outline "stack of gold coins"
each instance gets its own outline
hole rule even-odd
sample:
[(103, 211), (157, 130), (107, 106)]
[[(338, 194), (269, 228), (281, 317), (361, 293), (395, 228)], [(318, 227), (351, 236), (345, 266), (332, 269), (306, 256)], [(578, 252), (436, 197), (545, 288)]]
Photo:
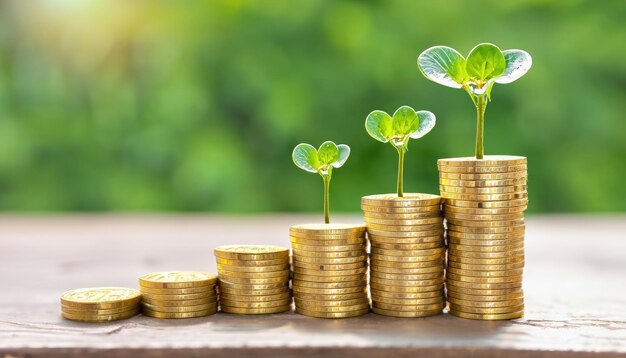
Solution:
[(206, 272), (184, 271), (171, 271), (167, 272), (157, 272), (144, 275), (139, 278), (140, 289), (142, 293), (143, 314), (151, 317), (172, 319), (181, 318), (193, 318), (211, 315), (217, 313), (217, 297), (216, 290), (217, 276)]
[(487, 156), (483, 159), (467, 158), (442, 159), (438, 161), (441, 193), (444, 200), (444, 210), (447, 223), (448, 257), (446, 285), (450, 314), (464, 318), (486, 320), (513, 319), (523, 317), (524, 303), (522, 284), (522, 274), (524, 263), (524, 235), (525, 231), (524, 212), (527, 207), (527, 161), (526, 157), (506, 156)]
[(409, 194), (399, 197), (395, 194), (363, 196), (361, 203), (371, 246), (370, 265), (370, 284), (373, 313), (396, 317), (424, 317), (440, 314), (445, 306), (445, 301), (443, 289), (445, 249), (443, 235), (443, 220), (441, 216), (441, 196), (427, 194)]
[(64, 293), (61, 297), (61, 312), (63, 317), (70, 320), (89, 322), (101, 322), (125, 319), (134, 316), (140, 312), (140, 307), (141, 293), (135, 289), (116, 287), (100, 287), (98, 288), (85, 288), (73, 290)]
[(257, 245), (230, 245), (218, 247), (214, 251), (217, 262), (219, 280), (220, 300), (220, 310), (227, 313), (242, 314), (267, 314), (291, 311), (292, 297), (289, 286), (290, 272), (290, 266), (289, 249), (285, 247)]
[(293, 255), (293, 289), (296, 308), (296, 312), (308, 316), (322, 318), (344, 318), (361, 316), (369, 312), (370, 306), (367, 290), (367, 251), (365, 233), (365, 227), (361, 225), (335, 224), (310, 224), (291, 226), (290, 231), (290, 239), (292, 243)]

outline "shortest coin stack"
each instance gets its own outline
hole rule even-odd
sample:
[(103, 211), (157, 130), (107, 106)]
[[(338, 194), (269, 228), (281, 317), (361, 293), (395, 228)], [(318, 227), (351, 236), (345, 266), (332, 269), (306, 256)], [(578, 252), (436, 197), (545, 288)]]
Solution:
[(369, 299), (367, 293), (367, 257), (365, 231), (364, 225), (330, 224), (293, 225), (290, 229), (290, 238), (293, 250), (293, 286), (296, 312), (308, 316), (320, 318), (344, 318), (360, 316), (370, 312)]
[(285, 247), (256, 245), (229, 245), (216, 248), (215, 253), (218, 269), (220, 297), (220, 307), (222, 312), (238, 314), (268, 314), (284, 312), (291, 310), (292, 296), (289, 287), (290, 270), (289, 249)]
[(102, 322), (119, 320), (129, 318), (136, 315), (140, 312), (140, 307), (141, 293), (135, 289), (116, 287), (102, 287), (98, 288), (87, 288), (72, 290), (65, 293), (61, 296), (61, 312), (63, 317), (70, 320), (89, 322)]
[(179, 318), (193, 318), (211, 315), (217, 313), (217, 300), (216, 289), (217, 277), (209, 273), (189, 271), (171, 271), (169, 272), (158, 272), (147, 274), (139, 278), (140, 288), (143, 295), (142, 300), (143, 314), (151, 317), (172, 319)]

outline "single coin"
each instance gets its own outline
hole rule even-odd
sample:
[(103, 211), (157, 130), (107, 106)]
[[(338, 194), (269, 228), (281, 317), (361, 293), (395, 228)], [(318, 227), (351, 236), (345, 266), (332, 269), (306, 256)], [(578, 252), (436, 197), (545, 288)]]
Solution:
[(248, 272), (234, 271), (218, 270), (219, 277), (226, 277), (247, 278), (255, 279), (276, 278), (287, 278), (290, 274), (290, 269), (284, 269), (280, 271), (268, 272)]
[(282, 287), (271, 289), (241, 289), (224, 287), (220, 287), (220, 295), (226, 294), (235, 295), (263, 296), (268, 296), (278, 294), (291, 292), (287, 285), (283, 285)]
[(367, 271), (367, 266), (354, 269), (338, 270), (324, 270), (305, 268), (294, 266), (293, 271), (296, 274), (308, 275), (325, 276), (351, 276), (359, 274), (365, 274)]
[(192, 306), (206, 304), (215, 304), (217, 301), (217, 295), (199, 299), (189, 300), (176, 300), (172, 301), (158, 300), (153, 300), (149, 298), (143, 297), (142, 302), (155, 306), (176, 307)]
[(371, 282), (370, 285), (371, 289), (376, 290), (389, 292), (402, 293), (419, 293), (426, 292), (439, 291), (443, 289), (443, 284), (439, 284), (427, 286), (392, 286), (385, 284), (379, 284), (375, 282)]
[(524, 304), (516, 305), (518, 306), (500, 307), (487, 308), (481, 307), (471, 307), (454, 304), (450, 303), (450, 310), (463, 312), (467, 313), (482, 314), (499, 314), (517, 312), (524, 310)]
[(418, 245), (435, 244), (439, 244), (444, 242), (444, 238), (441, 234), (437, 234), (432, 236), (422, 237), (388, 237), (370, 234), (369, 233), (368, 237), (371, 243), (376, 245), (383, 244), (389, 245), (393, 244), (408, 245)]
[(384, 267), (400, 269), (410, 269), (427, 268), (436, 267), (440, 268), (443, 267), (444, 260), (443, 256), (440, 256), (435, 259), (431, 261), (415, 262), (404, 262), (388, 261), (384, 258), (381, 260), (376, 259), (375, 257), (370, 260), (370, 266), (378, 268), (379, 267)]
[(448, 294), (456, 295), (459, 294), (477, 296), (505, 296), (523, 293), (522, 287), (507, 288), (499, 289), (482, 289), (478, 288), (476, 289), (472, 288), (460, 287), (455, 286), (446, 284), (446, 287)]
[(480, 265), (466, 264), (452, 261), (448, 261), (448, 269), (452, 268), (457, 269), (472, 271), (476, 272), (477, 271), (489, 272), (506, 271), (510, 270), (514, 271), (518, 269), (522, 269), (524, 266), (524, 262), (518, 263), (505, 264), (497, 265)]
[(429, 256), (445, 253), (445, 248), (442, 247), (438, 248), (418, 250), (394, 250), (384, 249), (373, 247), (371, 250), (371, 254), (379, 255), (396, 256), (402, 257)]
[(259, 273), (266, 272), (276, 272), (284, 270), (289, 270), (290, 268), (289, 262), (284, 264), (265, 266), (241, 266), (231, 265), (217, 264), (218, 271), (241, 272)]
[(448, 238), (452, 237), (453, 238), (475, 240), (487, 241), (488, 240), (502, 240), (523, 239), (525, 235), (524, 230), (514, 232), (504, 233), (477, 233), (449, 231), (445, 234)]
[(296, 265), (302, 266), (302, 264), (311, 265), (309, 264), (322, 265), (339, 265), (360, 263), (367, 260), (367, 255), (365, 254), (360, 256), (343, 258), (322, 258), (314, 257), (294, 256), (293, 264)]
[(471, 215), (448, 212), (446, 214), (446, 219), (455, 220), (481, 221), (501, 221), (524, 220), (524, 213), (518, 213), (498, 215)]
[(227, 259), (216, 257), (216, 261), (218, 265), (224, 265), (240, 267), (245, 266), (258, 267), (262, 267), (280, 265), (287, 265), (290, 263), (289, 256), (277, 259), (263, 260), (235, 260)]
[(427, 194), (405, 193), (403, 197), (400, 197), (396, 194), (385, 194), (371, 195), (362, 197), (361, 202), (362, 205), (383, 207), (403, 207), (426, 206), (431, 206), (441, 204), (441, 197), (437, 195)]
[(348, 318), (361, 316), (366, 314), (370, 311), (369, 307), (361, 310), (345, 312), (319, 312), (305, 309), (296, 307), (296, 313), (307, 316), (318, 318), (330, 318), (334, 319), (343, 318)]
[(382, 315), (399, 318), (416, 318), (433, 316), (441, 314), (442, 310), (438, 309), (433, 311), (402, 311), (386, 310), (373, 307), (372, 312), (377, 314)]
[(457, 251), (464, 252), (462, 251), (475, 252), (505, 252), (515, 250), (524, 249), (524, 242), (523, 241), (514, 244), (504, 245), (478, 246), (468, 245), (461, 245), (456, 243), (450, 242), (449, 244), (450, 248), (452, 248)]
[(522, 171), (527, 171), (527, 164), (521, 164), (519, 165), (514, 165), (492, 166), (478, 166), (472, 167), (452, 166), (438, 165), (439, 171), (444, 173), (475, 174), (507, 173)]
[(525, 230), (525, 225), (499, 227), (484, 227), (462, 226), (456, 225), (448, 223), (447, 227), (449, 231), (464, 232), (478, 234), (492, 234), (515, 233), (523, 233)]
[(444, 247), (444, 241), (442, 240), (438, 242), (419, 244), (391, 244), (375, 242), (371, 242), (372, 249), (373, 248), (396, 251), (400, 250), (401, 251), (414, 251), (432, 249), (440, 248)]
[(518, 299), (523, 299), (524, 295), (522, 290), (518, 290), (518, 291), (504, 295), (470, 295), (461, 293), (454, 291), (448, 292), (447, 295), (448, 298), (454, 298), (459, 300), (463, 300), (475, 302), (491, 302), (508, 301)]
[(210, 299), (216, 296), (215, 288), (211, 291), (199, 293), (185, 294), (164, 294), (166, 295), (152, 294), (144, 293), (142, 296), (142, 300), (172, 301), (196, 300), (197, 299)]
[(526, 185), (528, 180), (525, 178), (514, 179), (494, 180), (458, 180), (446, 179), (440, 178), (439, 183), (440, 185), (473, 188), (501, 187), (505, 186)]
[(416, 225), (391, 225), (367, 223), (368, 231), (373, 230), (379, 230), (387, 232), (412, 232), (410, 233), (419, 232), (430, 232), (442, 229), (443, 227), (443, 218), (436, 218), (440, 221), (434, 224)]
[(170, 319), (182, 319), (203, 317), (215, 314), (217, 312), (217, 308), (198, 311), (188, 312), (163, 312), (155, 311), (144, 308), (142, 312), (144, 315), (155, 318)]
[(478, 188), (472, 187), (460, 187), (454, 186), (440, 185), (440, 191), (443, 192), (465, 194), (469, 195), (478, 194), (502, 194), (522, 192), (527, 190), (527, 185), (501, 186), (503, 187), (482, 187)]
[(473, 157), (462, 157), (439, 159), (437, 163), (438, 165), (455, 166), (469, 167), (470, 166), (489, 166), (508, 165), (512, 165), (527, 164), (527, 158), (522, 156), (498, 155), (488, 155), (480, 159)]
[(220, 305), (220, 310), (225, 313), (242, 314), (248, 315), (269, 314), (279, 313), (286, 312), (291, 310), (291, 302), (287, 305), (274, 307), (256, 308), (250, 308), (232, 307), (224, 305)]
[(409, 256), (395, 256), (385, 255), (379, 254), (374, 252), (370, 254), (371, 260), (383, 261), (406, 262), (421, 262), (432, 261), (443, 258), (445, 252), (441, 251), (443, 252), (431, 255)]
[(262, 278), (257, 279), (253, 278), (246, 278), (230, 276), (225, 275), (221, 273), (219, 275), (220, 283), (224, 283), (227, 282), (233, 284), (255, 285), (274, 284), (279, 284), (288, 281), (290, 275), (285, 275), (280, 277)]
[(437, 266), (430, 267), (424, 268), (414, 268), (410, 269), (402, 268), (392, 268), (380, 266), (371, 266), (371, 275), (375, 272), (380, 273), (392, 274), (411, 275), (415, 275), (431, 273), (443, 273), (444, 268), (442, 264)]
[(431, 229), (424, 231), (407, 231), (409, 232), (401, 231), (391, 231), (379, 230), (368, 226), (368, 234), (374, 236), (392, 238), (416, 238), (431, 237), (435, 237), (439, 236), (443, 234), (443, 226), (433, 230)]
[(307, 308), (315, 310), (319, 307), (345, 307), (368, 304), (369, 306), (369, 299), (365, 296), (360, 298), (347, 300), (329, 301), (323, 301), (311, 300), (299, 298), (295, 298), (294, 301), (297, 307)]
[(192, 312), (200, 311), (205, 310), (217, 310), (217, 302), (212, 303), (208, 304), (195, 305), (191, 306), (161, 306), (153, 305), (142, 301), (142, 308), (157, 312), (169, 312), (173, 313)]
[(298, 293), (298, 297), (305, 300), (324, 301), (342, 301), (361, 298), (367, 298), (367, 293), (364, 291), (355, 293), (347, 294), (318, 294)]
[(448, 237), (448, 241), (449, 245), (453, 245), (473, 247), (489, 248), (496, 247), (506, 247), (524, 245), (524, 237), (513, 238), (509, 239), (498, 240), (480, 239), (469, 239), (453, 237)]
[(370, 277), (370, 283), (380, 285), (386, 285), (390, 287), (413, 287), (418, 284), (420, 287), (427, 286), (432, 286), (444, 283), (444, 278), (442, 277), (430, 279), (425, 279), (417, 281), (419, 282), (414, 281), (404, 280), (384, 279), (376, 277)]
[(448, 297), (448, 301), (452, 304), (469, 307), (482, 308), (492, 308), (507, 307), (523, 305), (524, 301), (523, 298), (507, 300), (505, 301), (470, 301), (466, 300), (458, 299), (454, 297)]
[(254, 302), (248, 301), (239, 301), (220, 298), (220, 305), (236, 308), (262, 308), (283, 307), (286, 305), (291, 303), (291, 298), (283, 299), (275, 301)]
[(374, 212), (364, 211), (364, 217), (366, 222), (371, 219), (383, 219), (390, 220), (388, 219), (397, 220), (418, 220), (430, 218), (436, 218), (441, 216), (441, 209), (436, 211), (432, 211), (411, 213), (400, 213)]
[(516, 282), (508, 282), (488, 283), (484, 283), (468, 282), (456, 280), (447, 277), (446, 282), (446, 287), (459, 287), (475, 289), (494, 290), (506, 289), (517, 288), (521, 288), (522, 284), (521, 280)]
[(403, 214), (426, 213), (439, 213), (441, 210), (441, 206), (442, 205), (438, 204), (427, 206), (397, 207), (374, 206), (361, 204), (361, 209), (367, 214), (375, 213), (388, 214)]
[(105, 309), (86, 309), (69, 306), (61, 305), (61, 308), (63, 312), (68, 314), (77, 316), (82, 315), (111, 315), (123, 313), (133, 310), (138, 308), (139, 302), (130, 306), (121, 307)]
[(385, 218), (370, 218), (366, 217), (365, 221), (368, 228), (373, 224), (376, 224), (390, 226), (419, 226), (437, 224), (442, 223), (443, 219), (440, 215), (435, 217), (415, 219), (407, 219)]
[(321, 241), (346, 240), (362, 240), (365, 236), (365, 231), (359, 232), (353, 232), (338, 234), (317, 234), (308, 232), (292, 231), (289, 234), (291, 238), (313, 240)]
[(323, 283), (356, 281), (365, 278), (365, 273), (357, 274), (353, 275), (333, 276), (308, 275), (298, 273), (294, 273), (293, 278), (295, 280)]
[(189, 271), (168, 271), (166, 272), (155, 272), (144, 275), (139, 278), (139, 284), (144, 287), (151, 288), (160, 288), (164, 289), (177, 288), (187, 288), (200, 287), (214, 285), (217, 281), (217, 276), (207, 272)]
[(220, 295), (220, 299), (223, 299), (227, 301), (253, 302), (265, 302), (272, 301), (287, 300), (291, 298), (291, 294), (289, 291), (288, 292), (279, 294), (263, 296), (255, 295), (240, 295), (224, 294), (226, 293)]
[(525, 206), (510, 207), (494, 208), (480, 208), (462, 207), (458, 207), (450, 205), (444, 205), (444, 213), (450, 213), (470, 215), (504, 215), (509, 214), (520, 213), (524, 212), (528, 208)]
[(196, 294), (196, 293), (208, 295), (215, 292), (216, 283), (211, 285), (188, 288), (171, 288), (167, 289), (159, 288), (152, 288), (140, 286), (140, 290), (143, 295), (157, 294), (158, 295), (171, 295), (192, 294)]
[(140, 308), (137, 307), (130, 310), (121, 313), (100, 315), (98, 314), (86, 314), (82, 313), (78, 314), (73, 314), (61, 311), (61, 315), (66, 319), (75, 321), (90, 322), (103, 322), (120, 320), (130, 318), (136, 315), (140, 312)]
[(116, 287), (98, 287), (94, 288), (84, 288), (72, 290), (63, 293), (60, 300), (63, 305), (70, 307), (102, 309), (108, 309), (131, 306), (137, 304), (141, 299), (141, 293), (137, 290), (128, 288)]
[(466, 264), (481, 265), (499, 265), (515, 263), (525, 263), (524, 255), (523, 251), (519, 251), (516, 253), (512, 253), (512, 256), (488, 257), (472, 257), (460, 256), (457, 252), (449, 251), (448, 254), (448, 262), (457, 262)]
[(448, 205), (457, 207), (474, 208), (486, 208), (490, 209), (497, 208), (523, 207), (526, 208), (528, 204), (528, 198), (515, 199), (511, 200), (491, 201), (480, 200), (477, 198), (470, 200), (461, 200), (448, 198), (444, 200), (444, 208)]
[(343, 264), (332, 265), (326, 264), (306, 263), (298, 262), (299, 261), (294, 262), (294, 270), (297, 266), (297, 268), (309, 270), (324, 271), (336, 271), (351, 270), (363, 268), (367, 268), (367, 262), (365, 258), (364, 260), (355, 263)]
[(361, 234), (365, 232), (365, 225), (343, 224), (305, 224), (303, 225), (295, 225), (290, 227), (290, 233), (297, 233), (297, 232), (309, 234), (331, 235), (334, 234), (343, 234), (352, 233)]
[(299, 288), (294, 286), (294, 296), (298, 296), (300, 294), (311, 295), (309, 294), (322, 295), (340, 295), (356, 293), (361, 293), (366, 294), (366, 287), (364, 283), (363, 285), (354, 287), (338, 288), (313, 288), (303, 287)]
[(458, 193), (442, 192), (442, 197), (447, 200), (448, 199), (460, 200), (479, 201), (483, 202), (500, 201), (508, 201), (517, 199), (528, 198), (528, 191), (521, 191), (519, 192), (503, 194), (462, 194)]
[(363, 244), (366, 242), (366, 238), (364, 236), (362, 237), (346, 239), (334, 239), (322, 240), (316, 239), (300, 238), (290, 237), (290, 241), (295, 244), (305, 245), (312, 246), (324, 246), (328, 245), (333, 246), (343, 246), (350, 245)]
[(367, 254), (365, 247), (364, 245), (363, 247), (356, 250), (348, 251), (334, 252), (330, 251), (320, 252), (309, 251), (296, 249), (293, 250), (294, 256), (294, 260), (296, 260), (300, 257), (311, 257), (328, 259), (341, 258), (359, 257)]
[(520, 257), (524, 257), (524, 247), (508, 251), (488, 252), (465, 251), (457, 250), (455, 246), (451, 245), (449, 248), (448, 253), (449, 255), (453, 255), (459, 257), (473, 258), (482, 259), (494, 259), (501, 258)]
[(294, 243), (292, 243), (292, 249), (301, 251), (324, 252), (335, 252), (350, 251), (361, 250), (365, 248), (365, 242), (360, 244), (344, 245), (329, 245), (325, 246), (309, 245), (305, 245)]
[(347, 306), (300, 306), (300, 308), (296, 302), (296, 308), (299, 308), (312, 311), (319, 312), (343, 312), (356, 311), (370, 308), (369, 302), (365, 302), (359, 304)]
[(447, 279), (471, 283), (485, 284), (490, 283), (518, 283), (522, 281), (522, 275), (509, 276), (489, 277), (483, 277), (460, 275), (456, 274), (449, 271), (446, 274)]
[(441, 289), (435, 291), (416, 293), (401, 293), (391, 292), (379, 290), (371, 290), (372, 298), (376, 297), (378, 299), (382, 298), (397, 299), (417, 299), (438, 298), (443, 297), (445, 292)]
[(497, 221), (481, 221), (463, 220), (459, 220), (445, 217), (449, 225), (468, 227), (488, 228), (497, 227), (514, 227), (524, 225), (524, 219), (511, 220)]
[(278, 283), (262, 284), (251, 284), (233, 283), (226, 281), (220, 281), (220, 290), (225, 288), (229, 289), (248, 290), (258, 290), (275, 289), (279, 289), (283, 288), (288, 287), (288, 282), (282, 281)]
[(514, 269), (495, 271), (481, 271), (465, 270), (459, 269), (452, 267), (448, 267), (446, 271), (449, 273), (462, 276), (479, 277), (495, 277), (518, 276), (522, 276), (523, 272), (523, 269)]
[(515, 319), (523, 317), (524, 311), (520, 311), (511, 313), (497, 314), (476, 314), (468, 313), (457, 311), (450, 310), (448, 314), (462, 318), (478, 320), (504, 320)]
[(365, 275), (359, 275), (358, 279), (350, 281), (338, 282), (326, 282), (306, 281), (294, 279), (293, 284), (294, 291), (298, 291), (301, 288), (309, 288), (332, 289), (343, 288), (362, 287), (367, 284), (367, 281)]
[(429, 312), (431, 311), (442, 310), (445, 306), (443, 302), (439, 303), (419, 305), (398, 305), (383, 303), (384, 302), (372, 301), (372, 307), (385, 310), (396, 311), (422, 312), (425, 311)]
[(419, 274), (412, 274), (414, 275), (406, 274), (402, 274), (384, 273), (373, 270), (372, 271), (369, 277), (373, 278), (377, 278), (390, 280), (401, 281), (416, 281), (429, 280), (439, 278), (443, 278), (445, 273), (439, 272)]
[(215, 248), (214, 253), (216, 257), (234, 260), (272, 260), (289, 257), (289, 249), (281, 246), (261, 245), (226, 245)]
[(376, 302), (376, 306), (380, 306), (381, 304), (386, 305), (412, 306), (417, 306), (430, 305), (437, 304), (444, 305), (444, 300), (443, 296), (439, 297), (432, 298), (416, 299), (395, 299), (383, 297), (376, 297), (372, 296), (372, 302)]
[(470, 180), (474, 181), (487, 180), (498, 180), (515, 179), (519, 179), (523, 178), (528, 179), (527, 170), (519, 170), (517, 171), (509, 172), (487, 173), (452, 173), (441, 171), (440, 170), (439, 175), (440, 179), (457, 180)]

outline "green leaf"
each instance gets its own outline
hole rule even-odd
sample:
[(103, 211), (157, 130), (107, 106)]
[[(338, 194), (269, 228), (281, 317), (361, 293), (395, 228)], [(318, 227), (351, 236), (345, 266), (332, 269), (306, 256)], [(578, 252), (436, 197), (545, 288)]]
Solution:
[(420, 70), (425, 77), (433, 81), (442, 85), (454, 88), (461, 88), (467, 77), (466, 68), (466, 61), (460, 53), (450, 47), (442, 46), (435, 46), (424, 51), (418, 56), (417, 63)]
[(365, 124), (366, 130), (370, 136), (379, 141), (386, 144), (393, 135), (393, 120), (391, 116), (383, 111), (375, 110), (367, 116)]
[(320, 165), (318, 158), (318, 154), (316, 149), (312, 145), (304, 143), (301, 143), (296, 146), (293, 151), (292, 156), (293, 161), (296, 166), (306, 171), (316, 173)]
[(393, 118), (393, 127), (395, 136), (405, 136), (409, 135), (418, 129), (419, 123), (419, 119), (414, 109), (408, 106), (402, 106), (394, 113)]
[(340, 144), (336, 146), (339, 150), (339, 157), (336, 162), (331, 165), (336, 168), (340, 168), (347, 160), (350, 154), (350, 147), (344, 144)]
[(419, 119), (419, 125), (416, 131), (415, 131), (409, 136), (414, 139), (417, 139), (422, 137), (428, 133), (434, 128), (436, 121), (435, 115), (431, 112), (422, 110), (415, 113)]
[(478, 45), (471, 50), (466, 62), (466, 72), (470, 78), (476, 81), (484, 81), (501, 76), (505, 72), (506, 66), (506, 61), (504, 56), (498, 47), (492, 44), (484, 43)]
[(529, 53), (525, 51), (516, 49), (502, 51), (506, 62), (506, 67), (504, 73), (495, 80), (497, 83), (506, 84), (513, 82), (524, 75), (532, 67), (532, 59)]
[(319, 146), (318, 153), (318, 158), (321, 164), (330, 165), (336, 162), (339, 158), (340, 154), (339, 150), (337, 146), (334, 142), (330, 141), (326, 141)]

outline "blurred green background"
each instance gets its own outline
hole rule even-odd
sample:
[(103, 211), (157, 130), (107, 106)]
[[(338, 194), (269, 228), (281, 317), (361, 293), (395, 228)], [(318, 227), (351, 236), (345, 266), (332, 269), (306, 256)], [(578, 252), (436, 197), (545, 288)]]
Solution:
[(375, 108), (391, 112), (403, 104), (435, 112), (438, 124), (428, 136), (412, 142), (406, 160), (405, 191), (438, 192), (436, 158), (473, 155), (476, 111), (466, 93), (438, 85), (423, 78), (416, 66), (416, 56), (432, 45), (450, 45), (466, 55), (477, 42), (493, 42), (503, 49), (522, 48), (533, 55), (534, 66), (526, 76), (511, 85), (496, 85), (486, 116), (486, 153), (526, 155), (529, 159), (530, 212), (605, 212), (626, 210), (626, 119), (626, 0), (392, 1), (120, 1), (116, 0), (0, 1), (0, 211), (219, 211), (224, 212), (321, 211), (322, 183), (319, 176), (298, 170), (291, 162), (291, 149), (301, 141), (317, 146), (326, 139), (352, 146), (352, 154), (346, 165), (334, 173), (331, 189), (331, 212), (358, 212), (361, 195), (395, 191), (397, 158), (392, 147), (372, 140), (363, 129), (366, 115)]

